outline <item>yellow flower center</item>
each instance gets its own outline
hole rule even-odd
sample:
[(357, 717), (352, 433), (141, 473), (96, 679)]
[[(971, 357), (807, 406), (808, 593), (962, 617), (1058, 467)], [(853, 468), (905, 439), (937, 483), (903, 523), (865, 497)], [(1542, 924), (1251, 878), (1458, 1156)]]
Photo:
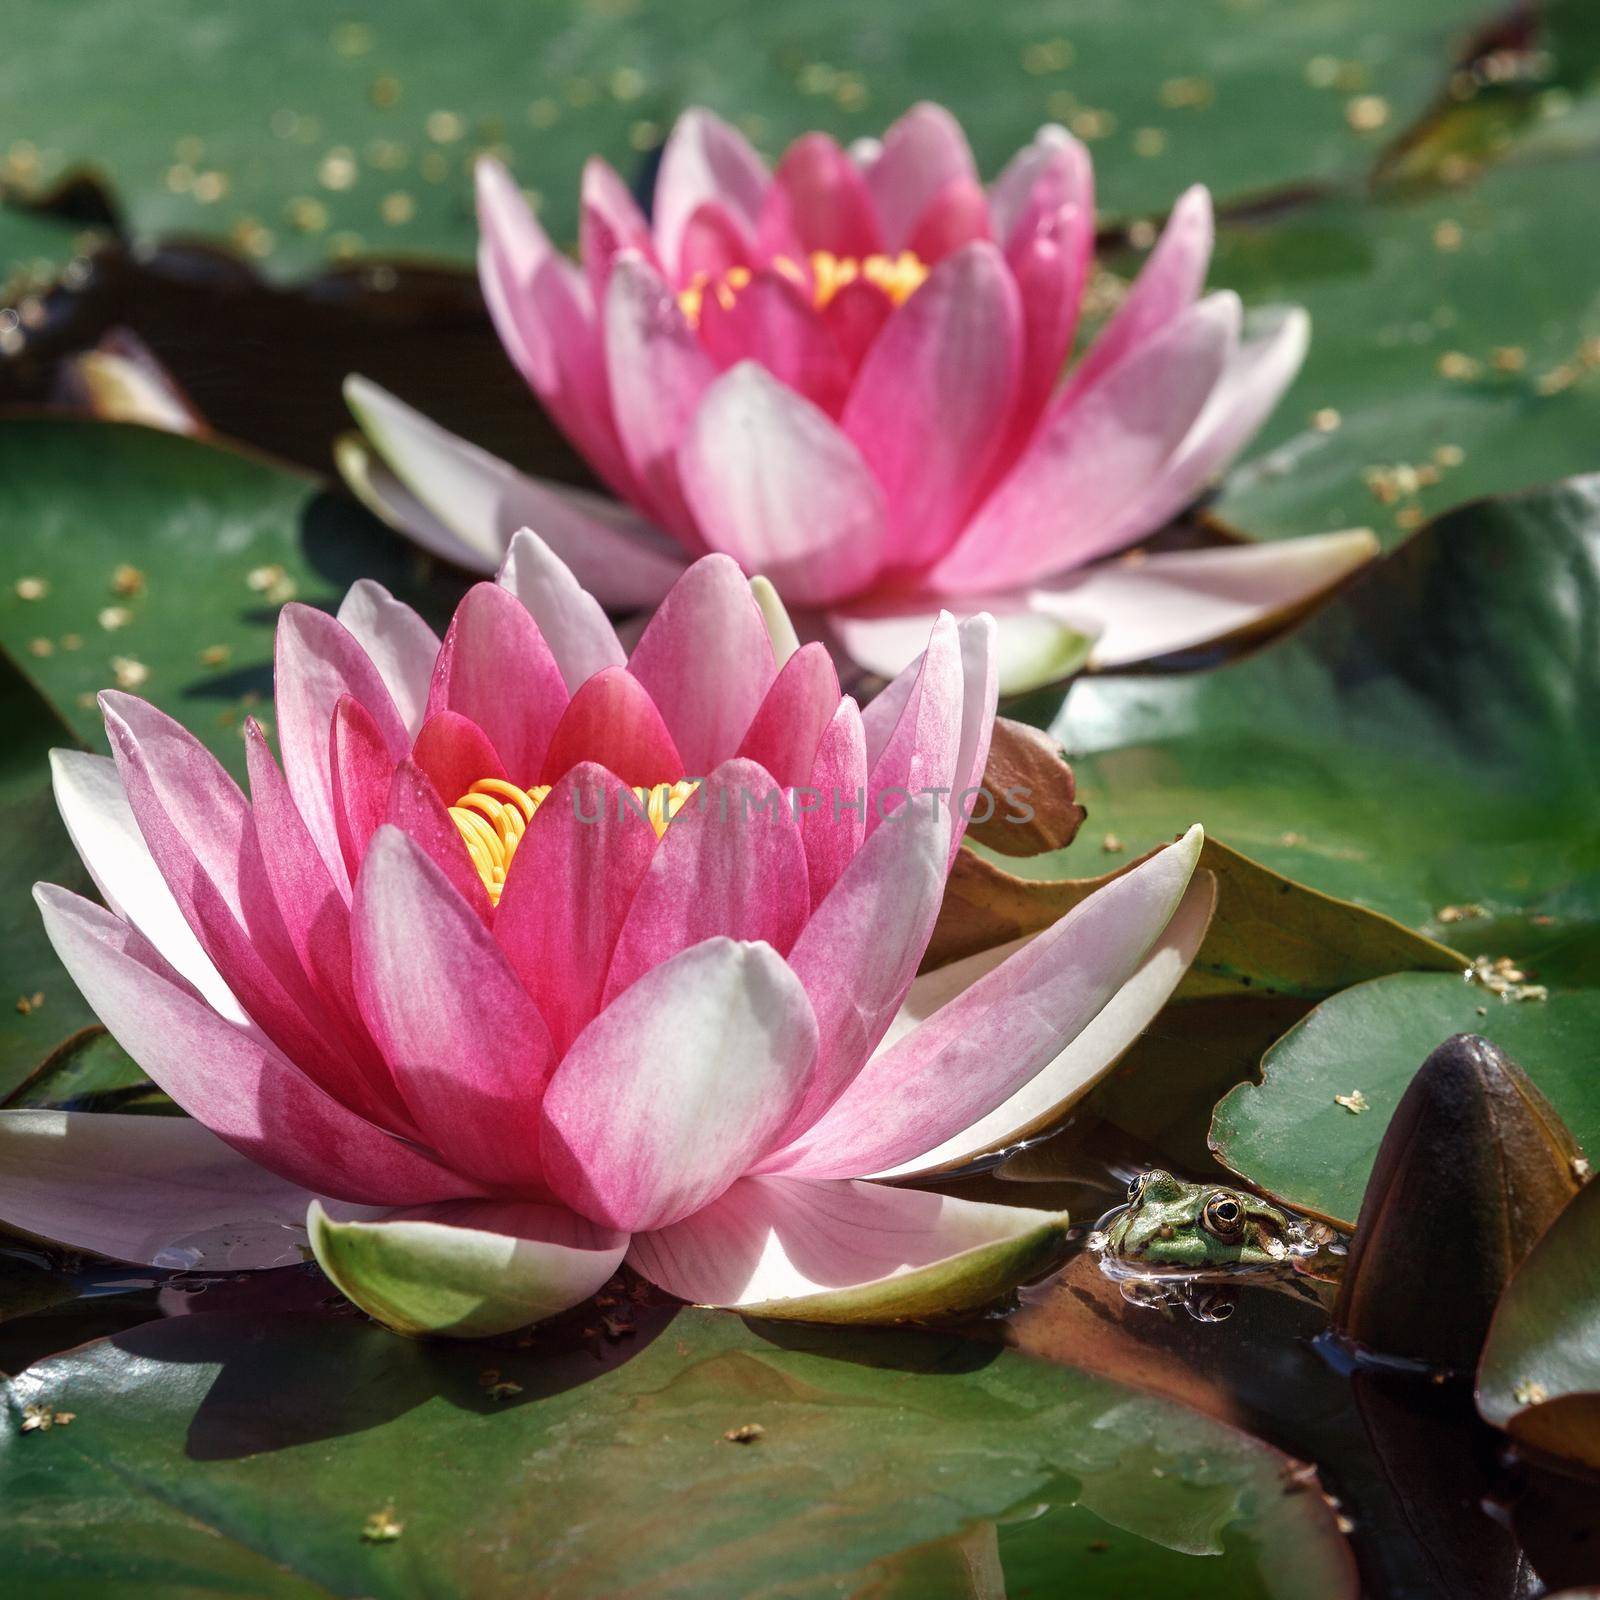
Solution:
[[(931, 267), (914, 253), (904, 249), (896, 255), (874, 254), (862, 258), (837, 256), (824, 250), (810, 253), (810, 280), (795, 260), (782, 255), (772, 258), (771, 266), (810, 292), (815, 309), (824, 309), (842, 288), (860, 278), (876, 285), (898, 307), (926, 281)], [(753, 275), (749, 267), (736, 266), (719, 275), (700, 271), (678, 295), (678, 301), (692, 327), (698, 326), (707, 294), (714, 296), (724, 310), (732, 310), (738, 293), (751, 283)]]
[[(541, 784), (527, 791), (501, 778), (478, 780), (449, 810), (493, 904), (498, 904), (512, 859), (533, 815), (551, 792), (551, 786)], [(682, 780), (648, 787), (632, 786), (637, 811), (651, 822), (658, 838), (697, 787), (692, 781)], [(577, 795), (578, 821), (593, 824), (600, 822), (608, 795)]]

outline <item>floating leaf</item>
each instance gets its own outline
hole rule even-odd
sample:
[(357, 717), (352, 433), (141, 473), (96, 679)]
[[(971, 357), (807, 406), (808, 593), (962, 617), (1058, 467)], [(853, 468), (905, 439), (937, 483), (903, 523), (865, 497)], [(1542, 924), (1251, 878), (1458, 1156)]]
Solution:
[[(0, 1438), (13, 1582), (90, 1590), (109, 1581), (280, 1596), (329, 1591), (386, 1597), (469, 1588), (473, 1596), (710, 1595), (848, 1589), (932, 1544), (998, 1524), (993, 1551), (1010, 1582), (1067, 1580), (1085, 1598), (1177, 1589), (1198, 1596), (1353, 1596), (1353, 1572), (1325, 1501), (1296, 1482), (1287, 1458), (1211, 1419), (1105, 1379), (943, 1335), (767, 1331), (726, 1315), (685, 1310), (659, 1332), (641, 1327), (637, 1353), (598, 1364), (590, 1352), (423, 1346), (345, 1319), (191, 1316), (146, 1326), (36, 1365), (11, 1384), (9, 1429)], [(26, 1406), (71, 1407), (71, 1435), (18, 1436)], [(400, 1538), (373, 1544), (361, 1532), (376, 1511), (404, 1527)]]
[[(1479, 984), (1442, 974), (1402, 973), (1357, 985), (1324, 1001), (1271, 1048), (1262, 1060), (1260, 1083), (1239, 1085), (1215, 1108), (1211, 1146), (1225, 1165), (1279, 1198), (1350, 1228), (1356, 1217), (1386, 1130), (1421, 1061), (1453, 1034), (1483, 1035), (1524, 1069), (1584, 1149), (1600, 1149), (1600, 1081), (1593, 1071), (1593, 1043), (1600, 1026), (1600, 990), (1554, 989), (1546, 1001), (1505, 1001)], [(1354, 1117), (1335, 1100), (1359, 1088), (1372, 1109)]]

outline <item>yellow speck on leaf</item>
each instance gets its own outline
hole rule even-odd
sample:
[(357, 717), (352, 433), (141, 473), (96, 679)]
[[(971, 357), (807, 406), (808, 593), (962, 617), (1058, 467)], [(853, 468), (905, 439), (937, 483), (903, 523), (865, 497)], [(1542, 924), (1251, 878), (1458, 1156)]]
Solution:
[(1357, 1089), (1346, 1095), (1334, 1095), (1334, 1101), (1353, 1115), (1358, 1115), (1370, 1109), (1370, 1104), (1361, 1090)]
[(396, 1541), (404, 1531), (404, 1524), (396, 1519), (395, 1506), (389, 1504), (368, 1516), (361, 1531), (362, 1541), (370, 1543), (384, 1543)]

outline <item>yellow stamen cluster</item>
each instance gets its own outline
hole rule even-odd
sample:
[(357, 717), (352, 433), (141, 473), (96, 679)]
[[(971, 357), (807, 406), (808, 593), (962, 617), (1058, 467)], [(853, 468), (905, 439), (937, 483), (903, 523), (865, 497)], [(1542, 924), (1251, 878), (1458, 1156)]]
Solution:
[[(824, 250), (809, 254), (810, 276), (789, 256), (774, 256), (771, 266), (810, 293), (815, 308), (824, 309), (842, 288), (860, 278), (876, 285), (898, 307), (924, 283), (931, 268), (914, 253), (905, 249), (897, 255), (873, 254), (862, 258), (837, 256)], [(749, 267), (736, 266), (719, 275), (699, 271), (677, 297), (690, 324), (698, 326), (707, 294), (713, 295), (724, 310), (732, 310), (738, 293), (750, 284), (753, 274)]]
[[(551, 792), (549, 785), (538, 785), (528, 791), (502, 779), (486, 779), (476, 782), (449, 810), (493, 904), (498, 904), (512, 858), (534, 814)], [(674, 783), (631, 787), (640, 812), (648, 816), (658, 838), (694, 791), (696, 784), (682, 780)], [(596, 808), (608, 803), (609, 796), (579, 796), (583, 822), (598, 823), (602, 818)]]

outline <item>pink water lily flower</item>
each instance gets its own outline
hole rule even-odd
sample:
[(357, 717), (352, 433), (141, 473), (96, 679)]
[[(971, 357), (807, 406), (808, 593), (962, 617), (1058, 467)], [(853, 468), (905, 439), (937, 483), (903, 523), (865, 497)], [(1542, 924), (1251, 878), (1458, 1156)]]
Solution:
[(298, 1260), (303, 1240), (349, 1298), (401, 1331), (491, 1335), (590, 1296), (625, 1258), (666, 1290), (695, 1301), (815, 1319), (893, 1317), (980, 1303), (1041, 1266), (1060, 1242), (1062, 1218), (872, 1181), (956, 1165), (1009, 1142), (1104, 1073), (1172, 991), (1203, 932), (1212, 901), (1195, 831), (1100, 891), (1006, 960), (988, 956), (917, 978), (968, 805), (949, 800), (981, 783), (996, 696), (990, 619), (939, 619), (918, 662), (861, 712), (819, 643), (794, 649), (777, 600), (721, 554), (701, 558), (673, 585), (630, 656), (595, 600), (540, 540), (520, 533), (499, 576), (466, 594), (442, 643), (418, 615), (370, 580), (355, 584), (336, 615), (289, 604), (278, 623), (276, 699), (282, 770), (259, 727), (248, 729), (249, 798), (181, 724), (126, 693), (102, 697), (113, 757), (57, 752), (56, 796), (105, 906), (47, 884), (36, 891), (56, 951), (109, 1031), (190, 1118), (0, 1111), (0, 1220), (69, 1245), (155, 1266), (257, 1268)]
[(1046, 127), (985, 190), (959, 124), (939, 106), (912, 109), (877, 143), (847, 153), (821, 132), (798, 139), (771, 173), (738, 132), (704, 109), (685, 113), (666, 144), (649, 221), (612, 168), (594, 158), (582, 178), (581, 265), (556, 252), (505, 169), (490, 159), (478, 166), (481, 286), (505, 348), (547, 411), (623, 505), (523, 476), (358, 377), (346, 392), (366, 437), (345, 439), (338, 454), (349, 482), (378, 513), (428, 547), (471, 568), (493, 569), (515, 527), (533, 525), (613, 611), (654, 604), (686, 562), (715, 549), (776, 583), (807, 636), (827, 639), (841, 658), (889, 678), (920, 652), (938, 611), (994, 613), (1002, 693), (1054, 680), (1083, 661), (1109, 668), (1261, 627), (1312, 600), (1376, 551), (1368, 531), (1108, 561), (1169, 521), (1226, 468), (1261, 426), (1303, 361), (1309, 321), (1299, 308), (1265, 309), (1246, 321), (1233, 292), (1202, 293), (1214, 236), (1210, 200), (1201, 186), (1185, 192), (1122, 305), (1069, 369), (1092, 258), (1095, 210), (1089, 154), (1062, 128)]

